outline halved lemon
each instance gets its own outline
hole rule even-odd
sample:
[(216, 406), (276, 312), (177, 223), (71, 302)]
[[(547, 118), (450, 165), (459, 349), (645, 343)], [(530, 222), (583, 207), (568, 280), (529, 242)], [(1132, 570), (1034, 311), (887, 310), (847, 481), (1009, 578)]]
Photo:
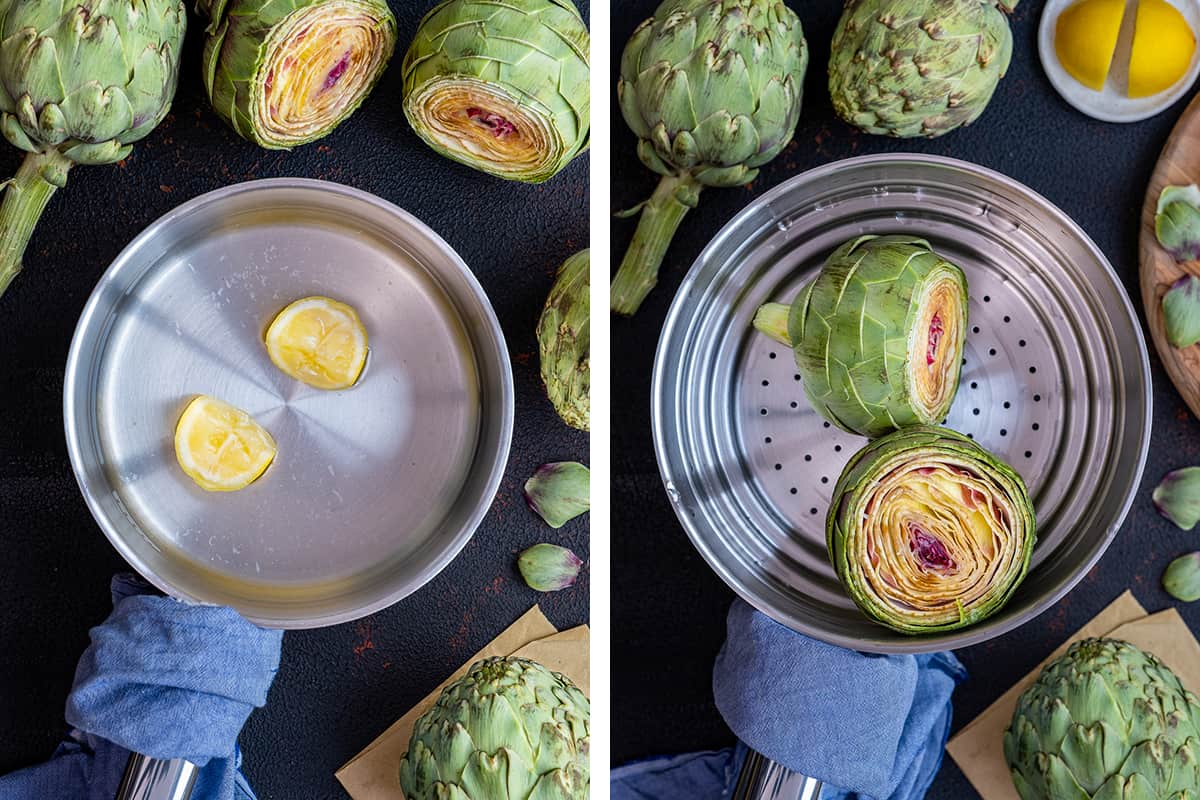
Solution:
[(201, 394), (190, 402), (179, 419), (175, 433), (175, 448), (177, 459), (183, 471), (206, 491), (235, 491), (246, 487), (262, 475), (276, 455), (277, 447), (271, 435), (247, 413), (227, 403)]
[(314, 296), (295, 301), (278, 313), (266, 332), (265, 343), (272, 362), (287, 375), (316, 388), (333, 390), (348, 388), (357, 381), (364, 367), (368, 350), (367, 333), (356, 312), (351, 306), (323, 296)]
[(1068, 73), (1085, 86), (1098, 91), (1104, 87), (1113, 59), (1126, 7), (1126, 0), (1081, 0), (1062, 12), (1056, 23), (1055, 48), (1060, 62)]

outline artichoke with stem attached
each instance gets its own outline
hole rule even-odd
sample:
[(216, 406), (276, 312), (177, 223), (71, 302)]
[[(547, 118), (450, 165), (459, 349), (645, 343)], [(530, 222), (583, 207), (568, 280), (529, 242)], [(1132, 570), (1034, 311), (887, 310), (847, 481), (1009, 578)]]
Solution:
[(759, 331), (792, 348), (807, 398), (820, 415), (845, 430), (872, 438), (905, 426), (938, 423), (945, 417), (956, 394), (961, 369), (967, 317), (967, 284), (961, 269), (937, 255), (926, 240), (912, 237), (863, 235), (845, 243), (831, 254), (818, 274), (789, 305), (770, 303), (760, 307), (753, 324)]
[(1014, 43), (1005, 12), (1012, 12), (1017, 0), (848, 0), (832, 40), (829, 68), (829, 88), (835, 111), (849, 123), (868, 133), (904, 137), (936, 137), (973, 121), (982, 114), (1009, 65)]
[(408, 800), (587, 800), (589, 792), (590, 701), (570, 679), (526, 658), (487, 658), (472, 665), (464, 676), (445, 687), (431, 709), (417, 720), (399, 771), (400, 788)]
[(544, 307), (537, 328), (541, 374), (549, 398), (562, 419), (573, 427), (585, 431), (589, 430), (590, 398), (590, 349), (589, 250), (583, 250), (567, 259), (561, 267)]
[(66, 186), (67, 172), (76, 164), (99, 165), (116, 163), (130, 155), (132, 144), (148, 135), (166, 116), (177, 87), (180, 51), (186, 28), (186, 11), (181, 0), (12, 0), (3, 4), (0, 16), (0, 131), (11, 144), (28, 153), (15, 177), (8, 182), (0, 209), (0, 294), (21, 269), (21, 260), (32, 231), (56, 189)]
[(1026, 574), (1036, 537), (1033, 507), (1022, 479), (1011, 467), (964, 436), (945, 428), (921, 426), (900, 430), (869, 443), (849, 460), (835, 487), (827, 520), (827, 545), (836, 573), (852, 599), (868, 617), (894, 630), (910, 634), (953, 631), (982, 621), (1004, 606)]
[(675, 232), (688, 210), (695, 207), (703, 187), (733, 187), (754, 181), (760, 167), (775, 158), (791, 140), (799, 117), (808, 52), (799, 17), (779, 0), (666, 0), (630, 37), (621, 59), (618, 95), (623, 118), (639, 140), (637, 153), (644, 166), (663, 176), (652, 196), (640, 205), (640, 224), (611, 286), (611, 309), (620, 314), (633, 315), (656, 283), (659, 268)]
[(1160, 660), (1129, 643), (1113, 639), (1085, 639), (1072, 644), (1068, 651), (1045, 667), (1036, 680), (1019, 698), (1009, 727), (1003, 736), (1003, 750), (1015, 788), (1022, 800), (1188, 800), (1200, 796), (1200, 702)]
[(421, 22), (403, 63), (404, 110), (411, 127), (428, 145), (443, 156), (498, 177), (530, 183), (541, 183), (551, 178), (588, 147), (590, 126), (589, 61), (590, 36), (584, 21), (570, 0), (446, 0), (432, 9)]
[(289, 149), (324, 137), (355, 111), (377, 82), (394, 51), (397, 24), (385, 0), (197, 0), (198, 10), (210, 19), (202, 64), (205, 89), (215, 111), (241, 136), (267, 149)]

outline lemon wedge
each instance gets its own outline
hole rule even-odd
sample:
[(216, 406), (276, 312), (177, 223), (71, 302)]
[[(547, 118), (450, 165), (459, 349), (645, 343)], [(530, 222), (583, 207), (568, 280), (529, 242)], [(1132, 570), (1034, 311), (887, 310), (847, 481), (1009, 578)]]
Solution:
[(1128, 95), (1133, 98), (1150, 96), (1169, 89), (1185, 76), (1189, 69), (1195, 48), (1195, 36), (1183, 15), (1175, 6), (1165, 0), (1139, 0), (1128, 72)]
[(224, 402), (202, 394), (190, 402), (179, 419), (175, 433), (175, 448), (177, 459), (183, 471), (206, 491), (235, 491), (246, 487), (262, 475), (276, 455), (277, 447), (271, 435), (247, 413)]
[(1081, 0), (1063, 11), (1057, 21), (1055, 31), (1055, 50), (1061, 64), (1070, 75), (1087, 87), (1099, 91), (1103, 88), (1112, 63), (1126, 7), (1126, 0)]
[(368, 350), (367, 333), (356, 312), (351, 306), (326, 297), (314, 296), (295, 301), (278, 313), (266, 332), (265, 343), (272, 362), (287, 375), (316, 388), (333, 390), (348, 388), (356, 382), (364, 367)]

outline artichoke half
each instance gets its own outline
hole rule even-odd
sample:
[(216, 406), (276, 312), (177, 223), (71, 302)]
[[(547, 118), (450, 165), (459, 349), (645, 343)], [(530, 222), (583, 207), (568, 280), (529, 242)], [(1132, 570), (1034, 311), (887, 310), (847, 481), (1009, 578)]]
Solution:
[(974, 121), (982, 114), (1010, 63), (1013, 41), (1005, 11), (1012, 12), (1017, 0), (846, 0), (845, 10), (834, 32), (829, 65), (829, 88), (835, 111), (847, 122), (868, 133), (904, 137), (936, 137)]
[(1169, 668), (1155, 657), (1124, 641), (1109, 639), (1084, 639), (1073, 644), (1066, 653), (1048, 665), (1018, 700), (1011, 723), (1004, 735), (1003, 749), (1017, 793), (1024, 800), (1187, 800), (1200, 796), (1200, 703)]
[(289, 149), (324, 137), (356, 110), (380, 78), (393, 52), (396, 39), (396, 21), (384, 0), (198, 0), (198, 10), (210, 18), (202, 65), (205, 88), (215, 111), (242, 137), (267, 149)]
[(844, 430), (872, 437), (911, 425), (939, 423), (946, 416), (958, 388), (966, 330), (968, 293), (963, 270), (937, 255), (926, 240), (911, 237), (863, 235), (844, 244), (830, 255), (816, 278), (806, 285), (790, 306), (773, 302), (760, 308), (753, 323), (759, 331), (792, 348), (807, 397), (819, 414)]
[(652, 196), (633, 211), (640, 211), (639, 225), (611, 286), (611, 309), (620, 314), (633, 315), (657, 282), (658, 270), (676, 230), (689, 209), (695, 207), (703, 187), (733, 187), (754, 181), (760, 167), (775, 158), (791, 140), (799, 118), (808, 53), (799, 17), (779, 0), (667, 0), (631, 36), (621, 57), (618, 97), (623, 118), (638, 139), (638, 155), (645, 167), (663, 176)]
[(129, 156), (132, 144), (149, 134), (166, 116), (177, 86), (180, 52), (186, 28), (186, 10), (181, 0), (10, 0), (0, 6), (0, 131), (11, 144), (28, 153), (14, 178), (8, 182), (0, 212), (0, 294), (21, 269), (21, 259), (32, 232), (55, 190), (65, 186), (68, 171), (76, 164), (98, 165), (115, 163)]
[(590, 705), (586, 696), (566, 677), (530, 660), (508, 657), (486, 659), (473, 664), (465, 675), (444, 689), (432, 708), (417, 720), (399, 771), (399, 784), (407, 800), (587, 800), (590, 778), (588, 758), (590, 721)]
[(429, 146), (445, 157), (502, 178), (538, 184), (551, 178), (588, 146), (590, 129), (589, 58), (590, 37), (585, 23), (570, 0), (448, 0), (436, 6), (423, 19), (403, 62), (404, 111), (413, 129)]
[(1026, 574), (1036, 537), (1033, 508), (1023, 481), (1012, 468), (959, 433), (943, 428), (920, 426), (901, 430), (869, 443), (850, 460), (836, 484), (827, 521), (827, 545), (835, 570), (850, 596), (868, 617), (899, 632), (918, 634), (955, 630), (979, 622), (1002, 608)]
[(573, 427), (585, 431), (589, 430), (590, 396), (590, 347), (589, 250), (583, 250), (567, 259), (561, 267), (543, 309), (537, 328), (541, 375), (549, 398), (562, 419)]

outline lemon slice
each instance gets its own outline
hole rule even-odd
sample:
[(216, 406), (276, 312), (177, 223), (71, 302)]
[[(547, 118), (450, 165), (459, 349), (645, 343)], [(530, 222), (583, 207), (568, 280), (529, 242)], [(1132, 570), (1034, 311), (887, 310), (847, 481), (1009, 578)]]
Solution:
[(1055, 47), (1060, 63), (1069, 74), (1088, 88), (1099, 91), (1104, 87), (1113, 58), (1126, 9), (1126, 0), (1081, 0), (1062, 12), (1056, 23)]
[(277, 315), (267, 330), (265, 341), (270, 359), (284, 373), (311, 386), (322, 389), (343, 389), (354, 385), (363, 369), (368, 351), (368, 336), (355, 310), (349, 305), (321, 296), (313, 296), (292, 302)]
[(192, 400), (181, 415), (175, 431), (175, 448), (177, 459), (183, 471), (206, 491), (235, 491), (244, 488), (256, 480), (268, 467), (276, 455), (277, 447), (269, 433), (245, 412), (215, 398), (202, 395)]

